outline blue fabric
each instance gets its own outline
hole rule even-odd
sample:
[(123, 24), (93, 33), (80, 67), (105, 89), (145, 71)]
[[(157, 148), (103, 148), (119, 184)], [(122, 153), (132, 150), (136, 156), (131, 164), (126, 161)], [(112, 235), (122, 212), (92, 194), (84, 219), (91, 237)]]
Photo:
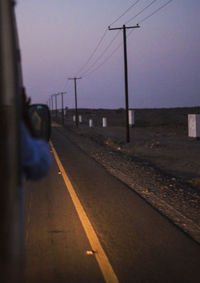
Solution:
[(36, 139), (31, 137), (27, 129), (24, 124), (21, 124), (21, 149), (22, 165), (25, 176), (27, 179), (36, 180), (37, 180), (45, 176), (48, 172), (51, 166), (52, 162), (52, 157), (50, 152), (48, 143), (42, 140)]

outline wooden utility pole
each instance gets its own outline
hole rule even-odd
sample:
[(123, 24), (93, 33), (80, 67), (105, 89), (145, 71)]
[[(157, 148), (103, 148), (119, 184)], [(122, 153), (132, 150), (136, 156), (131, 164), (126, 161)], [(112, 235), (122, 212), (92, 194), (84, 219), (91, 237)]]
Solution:
[(53, 120), (53, 115), (54, 107), (53, 98), (54, 94), (52, 94), (51, 96), (50, 94), (51, 106), (51, 117)]
[(112, 28), (108, 27), (109, 30), (123, 30), (123, 34), (124, 48), (124, 70), (125, 88), (125, 96), (126, 114), (126, 140), (129, 144), (130, 140), (129, 122), (128, 110), (129, 112), (129, 108), (128, 91), (128, 72), (127, 55), (127, 46), (126, 33), (126, 29), (131, 29), (138, 28), (140, 27), (138, 24), (135, 26), (126, 27), (124, 24), (122, 27), (116, 28)]
[(62, 107), (61, 105), (62, 109), (62, 125), (64, 125), (64, 106), (63, 95), (67, 93), (68, 92), (63, 92), (59, 93), (61, 94), (61, 103)]
[[(51, 95), (52, 99), (52, 107), (53, 105), (53, 98), (55, 95), (55, 112), (56, 116), (55, 114), (56, 120), (57, 122), (57, 95), (59, 95), (59, 93), (55, 93), (57, 94), (53, 94)], [(53, 110), (53, 109), (52, 108), (52, 110)], [(53, 111), (52, 112), (53, 114)]]
[(50, 97), (51, 101), (51, 108), (53, 114), (53, 97), (52, 96)]
[(75, 109), (76, 113), (75, 111), (76, 115), (76, 125), (78, 128), (79, 123), (78, 118), (78, 114), (77, 99), (77, 90), (76, 81), (79, 79), (83, 79), (80, 77), (78, 78), (76, 77), (72, 78), (67, 78), (70, 80), (74, 80), (74, 84), (75, 94)]
[(56, 123), (57, 121), (57, 96), (58, 94), (53, 95), (55, 96), (55, 109), (56, 119)]

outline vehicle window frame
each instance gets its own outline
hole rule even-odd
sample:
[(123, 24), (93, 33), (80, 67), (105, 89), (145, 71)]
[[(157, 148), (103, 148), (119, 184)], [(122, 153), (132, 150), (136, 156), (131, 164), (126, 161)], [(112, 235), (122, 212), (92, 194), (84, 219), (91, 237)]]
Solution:
[(3, 282), (20, 282), (21, 280), (23, 265), (23, 237), (24, 233), (23, 228), (23, 224), (24, 220), (23, 215), (23, 192), (20, 153), (20, 131), (21, 109), (21, 98), (22, 80), (19, 48), (15, 15), (14, 9), (15, 1), (9, 0), (1, 0), (0, 3), (0, 122), (0, 161), (1, 183), (0, 190), (1, 194), (0, 203), (0, 219), (1, 223), (0, 234), (0, 252), (2, 273)]

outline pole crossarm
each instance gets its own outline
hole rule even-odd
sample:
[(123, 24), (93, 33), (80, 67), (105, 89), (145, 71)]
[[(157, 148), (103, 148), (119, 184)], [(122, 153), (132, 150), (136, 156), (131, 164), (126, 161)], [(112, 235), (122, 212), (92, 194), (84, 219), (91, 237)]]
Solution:
[(120, 30), (124, 29), (124, 27), (127, 29), (140, 28), (139, 24), (135, 25), (137, 26), (128, 26), (128, 27), (124, 25), (122, 27), (116, 28), (110, 28), (110, 27), (109, 25), (108, 30)]
[(68, 92), (60, 92), (50, 95), (51, 97), (60, 95), (65, 94)]
[(54, 93), (56, 94), (52, 94), (51, 97), (54, 97), (55, 95), (55, 97), (61, 93)]
[(83, 79), (80, 77), (78, 78), (76, 77), (72, 78), (68, 78), (68, 80), (72, 80)]

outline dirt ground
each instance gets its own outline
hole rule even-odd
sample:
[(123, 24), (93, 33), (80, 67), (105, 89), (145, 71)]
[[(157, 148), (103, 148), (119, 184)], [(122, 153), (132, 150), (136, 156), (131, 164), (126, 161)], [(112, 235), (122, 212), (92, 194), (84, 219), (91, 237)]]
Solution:
[[(100, 109), (79, 109), (79, 115), (82, 115), (82, 121), (77, 129), (73, 121), (74, 110), (68, 110), (66, 114), (64, 129), (68, 138), (98, 162), (104, 166), (109, 172), (126, 184), (165, 216), (200, 244), (200, 151), (200, 140), (188, 137), (188, 133), (187, 124), (188, 114), (196, 114), (200, 113), (200, 107), (198, 108), (162, 109), (153, 109), (147, 110), (141, 109), (135, 111), (135, 126), (129, 130), (131, 139), (130, 143), (126, 143), (125, 112), (123, 109), (110, 110)], [(102, 128), (102, 117), (107, 117), (108, 127)], [(90, 128), (88, 124), (89, 119), (93, 119), (94, 127)]]
[[(149, 161), (153, 165), (166, 172), (182, 179), (200, 189), (200, 140), (188, 137), (188, 114), (200, 113), (200, 108), (197, 107), (193, 108), (159, 109), (139, 109), (135, 111), (135, 126), (130, 129), (130, 143), (126, 143), (125, 111), (123, 109), (111, 110), (99, 109), (95, 110), (85, 109), (80, 109), (79, 113), (82, 117), (83, 122), (79, 126), (79, 134), (88, 136), (98, 143), (104, 143), (117, 150), (131, 154), (143, 160)], [(105, 128), (102, 127), (102, 117), (107, 117), (108, 126)], [(73, 110), (68, 111), (68, 124), (72, 121)], [(94, 128), (89, 128), (88, 125), (89, 119), (93, 119)]]

